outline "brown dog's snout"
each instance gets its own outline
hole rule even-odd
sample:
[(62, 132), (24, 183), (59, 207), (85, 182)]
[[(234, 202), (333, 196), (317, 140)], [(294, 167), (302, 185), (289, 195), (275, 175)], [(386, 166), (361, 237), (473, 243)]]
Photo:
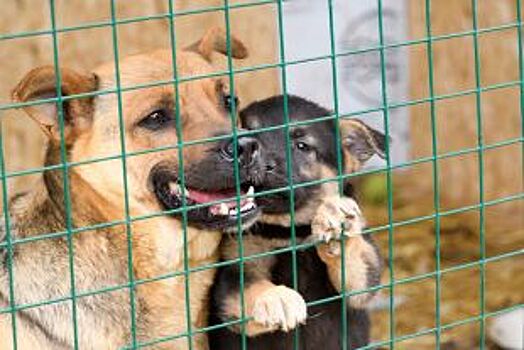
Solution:
[[(239, 163), (244, 166), (251, 166), (260, 156), (260, 145), (258, 140), (252, 137), (248, 137), (244, 136), (237, 139), (237, 155)], [(234, 144), (233, 140), (229, 140), (224, 142), (221, 148), (221, 153), (224, 158), (229, 161), (234, 161)]]

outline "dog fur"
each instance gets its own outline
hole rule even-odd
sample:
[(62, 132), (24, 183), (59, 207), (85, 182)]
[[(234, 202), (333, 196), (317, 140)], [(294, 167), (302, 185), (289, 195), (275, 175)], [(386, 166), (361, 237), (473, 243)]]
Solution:
[[(249, 349), (293, 349), (293, 333), (288, 331), (299, 327), (299, 349), (340, 349), (343, 332), (341, 325), (341, 299), (310, 308), (306, 314), (306, 303), (339, 295), (343, 287), (347, 291), (356, 291), (372, 287), (379, 283), (382, 264), (378, 249), (369, 235), (360, 235), (365, 224), (359, 208), (353, 199), (339, 196), (337, 182), (325, 182), (319, 185), (297, 187), (294, 194), (295, 212), (295, 231), (297, 242), (324, 241), (318, 247), (296, 251), (298, 286), (293, 290), (292, 253), (281, 253), (244, 262), (244, 316), (252, 318), (244, 325)], [(321, 179), (335, 178), (337, 174), (335, 121), (325, 121), (291, 128), (292, 166), (294, 184)], [(243, 235), (244, 257), (290, 246), (290, 236), (289, 191), (256, 198), (264, 212), (260, 222)], [(343, 145), (344, 171), (350, 173), (355, 171), (374, 154), (384, 157), (385, 136), (360, 121), (340, 119), (340, 139)], [(239, 282), (240, 273), (238, 265), (234, 264), (220, 269), (212, 290), (210, 324), (214, 325), (242, 318)], [(285, 155), (287, 142), (284, 130), (262, 132), (257, 135), (265, 151), (267, 174), (258, 190), (267, 190), (288, 186)], [(350, 348), (361, 347), (369, 342), (369, 321), (365, 307), (375, 293), (357, 294), (347, 298), (349, 302), (347, 310), (348, 327), (345, 331)], [(241, 112), (242, 126), (248, 129), (256, 129), (283, 124), (284, 97), (278, 96), (252, 104)], [(295, 96), (288, 96), (289, 121), (301, 121), (327, 116), (330, 112), (311, 102)], [(211, 349), (241, 349), (241, 323), (225, 328), (219, 328), (210, 333)], [(236, 237), (224, 238), (221, 248), (223, 261), (238, 258), (238, 241)], [(345, 228), (345, 285), (342, 286), (340, 228), (343, 223)]]
[[(177, 179), (182, 159), (186, 183), (200, 190), (219, 190), (234, 183), (231, 165), (220, 158), (217, 142), (185, 146), (180, 160), (176, 149), (124, 157), (126, 177), (121, 158), (116, 158), (123, 150), (119, 137), (123, 136), (126, 152), (137, 152), (176, 144), (177, 137), (173, 111), (176, 105), (174, 84), (157, 86), (65, 100), (62, 115), (55, 103), (27, 105), (22, 109), (40, 125), (49, 140), (45, 160), (46, 167), (61, 164), (62, 147), (59, 141), (63, 138), (68, 163), (87, 162), (67, 168), (69, 176), (65, 180), (60, 166), (46, 170), (33, 190), (12, 200), (9, 206), (12, 240), (27, 240), (13, 245), (12, 255), (5, 248), (6, 232), (0, 231), (0, 301), (0, 310), (8, 310), (12, 302), (16, 305), (35, 304), (56, 300), (48, 305), (21, 308), (12, 315), (4, 312), (0, 314), (0, 349), (13, 349), (12, 321), (16, 320), (18, 349), (71, 349), (74, 341), (70, 262), (74, 273), (77, 338), (79, 347), (85, 349), (115, 349), (131, 344), (132, 317), (138, 342), (147, 342), (162, 337), (184, 334), (187, 330), (187, 318), (190, 314), (192, 329), (204, 327), (207, 319), (208, 292), (216, 272), (211, 268), (190, 274), (187, 281), (183, 274), (170, 278), (139, 282), (133, 287), (134, 299), (130, 300), (129, 273), (137, 281), (153, 279), (166, 274), (182, 273), (184, 269), (184, 242), (187, 242), (187, 258), (191, 269), (217, 261), (222, 227), (200, 226), (197, 210), (187, 213), (194, 216), (185, 232), (180, 215), (159, 215), (125, 224), (127, 209), (129, 217), (144, 217), (168, 208), (169, 201), (158, 200), (169, 195), (156, 187), (166, 176)], [(182, 134), (185, 141), (231, 134), (231, 125), (227, 102), (228, 94), (227, 79), (223, 77), (209, 77), (180, 83), (178, 92)], [(122, 88), (174, 79), (171, 50), (154, 51), (120, 59), (119, 78)], [(226, 54), (225, 32), (213, 28), (199, 42), (177, 53), (178, 78), (212, 73), (211, 52)], [(89, 73), (78, 72), (67, 68), (61, 68), (61, 96), (66, 96), (115, 89), (117, 78), (113, 63), (107, 63)], [(57, 96), (55, 85), (57, 78), (54, 67), (44, 66), (30, 71), (13, 90), (13, 101), (24, 103)], [(153, 348), (186, 349), (189, 339), (183, 336), (174, 340), (156, 344)], [(232, 37), (231, 53), (234, 58), (243, 58), (248, 54), (242, 43)], [(96, 227), (69, 236), (65, 234), (39, 239), (45, 233), (64, 233), (68, 228), (79, 229), (88, 226)], [(202, 333), (191, 337), (194, 349), (207, 349), (207, 339)], [(8, 265), (12, 265), (14, 300), (10, 300)], [(189, 285), (189, 309), (185, 308), (186, 281)], [(243, 167), (242, 180), (249, 177), (251, 166)], [(109, 291), (86, 296), (82, 295), (105, 288)], [(108, 160), (88, 162), (101, 157), (114, 157)], [(60, 130), (59, 115), (63, 118), (64, 129)], [(64, 203), (70, 201), (70, 216)], [(133, 301), (135, 306), (133, 316), (130, 305)], [(70, 247), (73, 258), (69, 260)]]

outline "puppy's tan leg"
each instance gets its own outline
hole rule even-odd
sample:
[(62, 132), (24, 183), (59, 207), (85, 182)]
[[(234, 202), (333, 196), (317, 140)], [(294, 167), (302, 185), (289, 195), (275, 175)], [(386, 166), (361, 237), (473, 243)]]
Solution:
[[(370, 288), (376, 286), (380, 283), (381, 265), (380, 256), (373, 242), (371, 241), (369, 236), (348, 238), (344, 243), (345, 255), (345, 291), (358, 291)], [(319, 256), (326, 264), (328, 268), (328, 274), (333, 285), (338, 291), (342, 291), (342, 266), (341, 245), (341, 241), (334, 241), (322, 245), (317, 248)], [(349, 297), (349, 301), (350, 305), (356, 308), (363, 308), (370, 302), (376, 293), (376, 291), (361, 293)]]
[[(342, 291), (342, 262), (341, 251), (342, 245), (339, 240), (342, 233), (342, 223), (345, 228), (344, 233), (347, 237), (344, 242), (345, 262), (345, 291), (356, 291), (370, 288), (379, 284), (382, 266), (379, 252), (372, 239), (369, 235), (360, 235), (365, 225), (365, 221), (356, 202), (350, 198), (336, 196), (329, 198), (320, 206), (312, 223), (312, 235), (318, 239), (327, 242), (316, 247), (319, 257), (326, 263), (330, 279), (333, 285), (338, 291)], [(357, 308), (365, 307), (377, 292), (355, 294), (349, 298), (350, 305)]]
[[(306, 304), (302, 296), (293, 289), (280, 285), (276, 285), (267, 280), (263, 279), (254, 281), (247, 286), (244, 291), (245, 315), (254, 319), (246, 323), (245, 331), (248, 336), (255, 336), (261, 334), (278, 330), (288, 331), (305, 322), (307, 315)], [(225, 313), (227, 318), (241, 318), (241, 312), (240, 295), (236, 294), (228, 298), (225, 303)], [(233, 330), (240, 331), (241, 327), (237, 325)]]

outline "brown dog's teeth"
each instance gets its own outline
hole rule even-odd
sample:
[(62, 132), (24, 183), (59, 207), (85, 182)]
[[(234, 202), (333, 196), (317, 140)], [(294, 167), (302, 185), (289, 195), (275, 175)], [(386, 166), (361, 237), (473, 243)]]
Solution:
[(187, 196), (185, 197), (189, 196), (189, 191), (186, 189), (185, 188), (183, 192), (182, 190), (182, 188), (180, 184), (176, 182), (169, 182), (168, 187), (169, 185), (170, 192), (174, 195), (182, 195), (182, 193), (183, 193)]
[(174, 182), (169, 182), (169, 188), (171, 192), (171, 193), (176, 194), (180, 194), (180, 187), (178, 183)]
[(229, 209), (227, 204), (225, 203), (220, 203), (218, 214), (225, 216), (229, 214)]

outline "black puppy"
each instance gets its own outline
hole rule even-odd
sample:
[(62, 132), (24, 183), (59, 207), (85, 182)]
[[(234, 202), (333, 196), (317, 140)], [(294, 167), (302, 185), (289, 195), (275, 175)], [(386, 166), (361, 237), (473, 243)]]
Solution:
[[(362, 290), (379, 284), (381, 261), (379, 253), (370, 236), (360, 234), (365, 222), (356, 202), (348, 197), (339, 197), (337, 181), (324, 181), (318, 184), (294, 188), (294, 211), (296, 241), (317, 240), (327, 242), (312, 248), (297, 251), (297, 290), (293, 290), (292, 257), (291, 252), (246, 261), (244, 265), (244, 294), (245, 316), (253, 318), (244, 327), (249, 349), (293, 349), (293, 329), (299, 327), (299, 349), (340, 349), (343, 333), (348, 335), (347, 340), (351, 349), (366, 345), (369, 340), (369, 319), (364, 307), (374, 293), (361, 293), (348, 298), (346, 333), (342, 328), (342, 298), (312, 307), (306, 313), (306, 303), (337, 296), (342, 289), (342, 260), (340, 256), (340, 237), (342, 224), (348, 237), (345, 241), (345, 290)], [(292, 181), (296, 184), (322, 179), (337, 178), (337, 150), (335, 121), (331, 119), (290, 128)], [(256, 199), (264, 212), (258, 224), (243, 235), (244, 257), (290, 246), (290, 190), (285, 190)], [(384, 157), (385, 136), (359, 120), (340, 120), (340, 138), (342, 145), (344, 171), (348, 173), (356, 170), (374, 154)], [(239, 265), (235, 264), (219, 269), (211, 294), (210, 326), (241, 318)], [(267, 172), (256, 192), (289, 187), (286, 160), (286, 129), (278, 129), (260, 133), (255, 136), (263, 146)], [(284, 98), (280, 96), (254, 103), (240, 113), (242, 127), (252, 130), (284, 124)], [(303, 98), (288, 96), (288, 114), (291, 122), (305, 121), (330, 115), (329, 111)], [(237, 323), (227, 328), (219, 328), (209, 334), (211, 350), (241, 349), (241, 325)], [(221, 249), (223, 261), (238, 258), (237, 237), (225, 237)]]

